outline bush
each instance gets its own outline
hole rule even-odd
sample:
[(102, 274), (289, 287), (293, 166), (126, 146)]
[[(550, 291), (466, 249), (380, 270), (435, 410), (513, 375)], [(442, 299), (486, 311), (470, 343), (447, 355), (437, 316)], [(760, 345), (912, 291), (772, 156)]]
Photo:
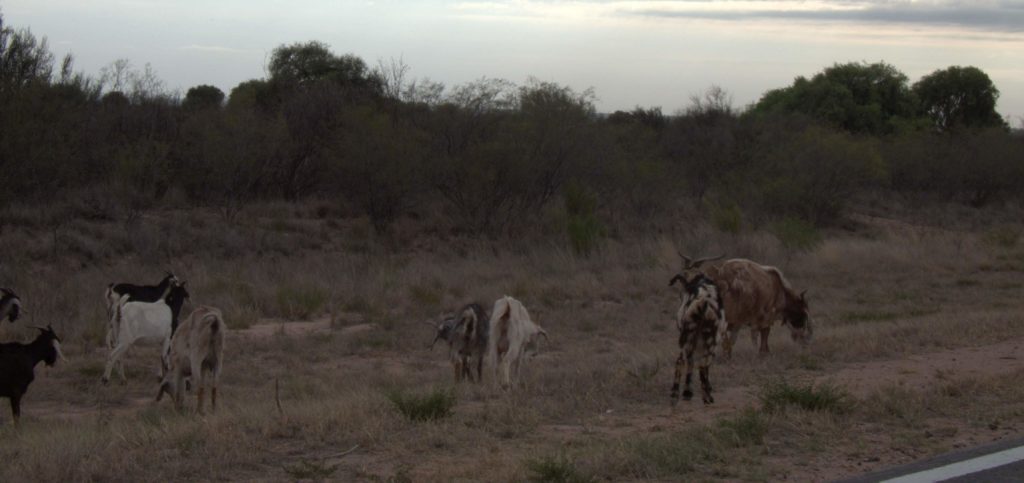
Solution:
[(565, 194), (565, 206), (567, 214), (566, 231), (573, 251), (578, 255), (589, 256), (597, 247), (605, 234), (605, 229), (602, 223), (596, 218), (596, 196), (573, 182), (566, 187)]
[(412, 394), (399, 389), (389, 391), (386, 395), (399, 412), (411, 421), (418, 422), (438, 420), (449, 416), (453, 413), (452, 409), (457, 401), (453, 390), (447, 389), (434, 389), (426, 394)]
[(736, 448), (763, 444), (764, 438), (768, 431), (769, 422), (763, 414), (753, 409), (748, 409), (733, 419), (723, 419), (718, 422), (719, 427), (717, 432), (718, 440), (730, 446)]
[(763, 387), (759, 397), (765, 412), (780, 412), (791, 406), (808, 411), (824, 411), (836, 414), (846, 413), (850, 406), (850, 395), (844, 390), (832, 384), (824, 383), (817, 386), (810, 384), (803, 386), (795, 386), (783, 381), (770, 382)]
[(742, 226), (742, 211), (738, 205), (734, 202), (728, 202), (720, 204), (709, 201), (707, 204), (710, 215), (711, 224), (717, 229), (723, 232), (735, 234), (739, 232)]
[(328, 298), (327, 293), (319, 287), (306, 285), (297, 287), (289, 286), (282, 286), (277, 288), (276, 297), (279, 314), (291, 320), (296, 320), (307, 319), (317, 313), (324, 305)]
[(539, 459), (528, 461), (526, 465), (530, 473), (529, 480), (534, 482), (555, 483), (585, 483), (597, 481), (591, 476), (583, 473), (577, 469), (573, 461), (565, 455), (560, 455), (556, 456), (544, 456)]
[(771, 231), (780, 241), (786, 248), (802, 251), (808, 251), (818, 246), (822, 241), (822, 237), (814, 225), (797, 217), (787, 216), (771, 224)]

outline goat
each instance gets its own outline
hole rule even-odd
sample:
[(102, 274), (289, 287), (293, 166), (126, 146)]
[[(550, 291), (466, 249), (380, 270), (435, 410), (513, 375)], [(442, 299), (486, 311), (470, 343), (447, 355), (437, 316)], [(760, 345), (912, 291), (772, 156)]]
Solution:
[[(164, 297), (155, 302), (130, 302), (127, 295), (122, 296), (121, 300), (115, 308), (114, 317), (118, 320), (111, 323), (118, 328), (115, 347), (110, 351), (102, 380), (103, 384), (108, 382), (113, 367), (130, 347), (137, 342), (162, 343), (161, 359), (163, 363), (162, 367), (166, 366), (164, 359), (168, 352), (173, 327), (177, 327), (177, 322), (183, 303), (189, 296), (184, 281), (181, 285), (174, 284), (168, 288)], [(122, 381), (126, 380), (122, 364), (118, 366)]]
[(520, 366), (529, 346), (534, 349), (530, 352), (535, 353), (539, 336), (547, 337), (547, 331), (532, 321), (525, 307), (517, 300), (509, 296), (505, 296), (495, 301), (489, 323), (491, 332), (487, 342), (487, 357), (495, 372), (495, 377), (504, 389), (510, 388), (513, 382), (517, 382), (519, 378)]
[(183, 404), (184, 380), (186, 376), (190, 376), (197, 387), (197, 412), (203, 413), (205, 387), (209, 385), (211, 389), (211, 403), (212, 411), (216, 412), (218, 382), (222, 367), (225, 335), (227, 330), (221, 311), (213, 307), (199, 306), (185, 320), (172, 337), (169, 354), (156, 400), (160, 401), (164, 393), (171, 394), (176, 409), (180, 410)]
[(721, 257), (692, 260), (681, 253), (684, 262), (683, 273), (674, 277), (669, 285), (689, 279), (699, 273), (711, 279), (718, 288), (722, 295), (729, 324), (726, 336), (722, 342), (723, 352), (726, 358), (730, 357), (737, 333), (744, 326), (749, 327), (754, 341), (760, 335), (760, 353), (769, 353), (768, 338), (772, 324), (778, 320), (789, 327), (791, 336), (797, 343), (806, 344), (811, 340), (813, 333), (805, 291), (798, 294), (791, 286), (779, 269), (744, 259), (733, 259), (702, 269), (701, 264)]
[(471, 364), (475, 359), (477, 376), (476, 381), (482, 381), (482, 368), (484, 356), (486, 352), (489, 332), (489, 322), (486, 312), (479, 304), (471, 303), (461, 308), (457, 314), (446, 318), (438, 325), (429, 324), (436, 328), (436, 335), (430, 347), (432, 349), (438, 340), (445, 339), (449, 348), (449, 357), (453, 366), (455, 382), (460, 382), (464, 377), (473, 382)]
[(20, 417), (21, 399), (26, 393), (29, 386), (34, 381), (34, 368), (41, 361), (45, 362), (47, 366), (53, 366), (58, 358), (64, 359), (60, 349), (60, 340), (51, 327), (45, 328), (35, 327), (41, 332), (32, 342), (25, 344), (15, 342), (0, 344), (0, 397), (9, 398), (13, 419), (16, 424)]
[(179, 284), (178, 280), (169, 270), (163, 279), (157, 285), (139, 285), (128, 283), (112, 283), (107, 286), (104, 296), (111, 324), (108, 328), (106, 342), (109, 350), (117, 344), (116, 337), (118, 329), (114, 323), (116, 320), (113, 315), (124, 296), (128, 297), (127, 301), (155, 302), (164, 297), (172, 284)]
[(686, 373), (685, 386), (682, 394), (684, 400), (690, 400), (693, 394), (692, 387), (692, 375), (694, 363), (694, 353), (699, 352), (699, 373), (704, 404), (714, 403), (709, 376), (709, 368), (715, 354), (715, 350), (727, 327), (726, 318), (721, 296), (714, 282), (702, 274), (697, 274), (694, 278), (684, 283), (683, 300), (676, 317), (676, 325), (680, 332), (679, 340), (680, 354), (676, 362), (673, 383), (671, 391), (671, 402), (674, 407), (678, 402), (680, 381), (684, 364)]
[(22, 311), (21, 304), (19, 296), (9, 289), (5, 288), (0, 288), (0, 320), (6, 317), (12, 324), (19, 316)]

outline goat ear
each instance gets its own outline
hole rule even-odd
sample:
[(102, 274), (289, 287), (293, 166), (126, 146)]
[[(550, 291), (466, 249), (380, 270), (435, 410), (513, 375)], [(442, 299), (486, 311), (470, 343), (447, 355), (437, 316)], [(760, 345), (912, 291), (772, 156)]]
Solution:
[(677, 282), (682, 282), (685, 286), (685, 280), (683, 276), (679, 274), (676, 274), (670, 281), (668, 285), (672, 286)]

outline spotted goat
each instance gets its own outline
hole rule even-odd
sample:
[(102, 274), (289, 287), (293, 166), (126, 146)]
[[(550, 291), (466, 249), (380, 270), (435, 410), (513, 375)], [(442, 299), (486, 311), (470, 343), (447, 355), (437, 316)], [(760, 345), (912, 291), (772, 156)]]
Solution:
[(676, 362), (673, 383), (671, 391), (671, 401), (673, 406), (678, 403), (681, 376), (684, 368), (686, 373), (685, 385), (682, 395), (684, 400), (689, 400), (693, 397), (692, 384), (692, 375), (694, 364), (694, 355), (698, 357), (697, 361), (704, 405), (714, 402), (709, 376), (709, 368), (714, 358), (716, 349), (727, 327), (722, 299), (717, 287), (712, 280), (699, 274), (684, 283), (683, 300), (676, 317), (676, 325), (680, 332), (679, 342), (680, 354)]
[(729, 358), (739, 330), (747, 326), (751, 331), (751, 338), (756, 344), (760, 338), (759, 353), (769, 353), (768, 340), (772, 325), (778, 321), (789, 328), (792, 339), (800, 345), (807, 345), (814, 334), (806, 297), (806, 290), (798, 293), (778, 268), (764, 265), (745, 259), (731, 259), (717, 264), (703, 265), (708, 262), (717, 260), (723, 257), (692, 259), (680, 253), (684, 263), (680, 274), (673, 278), (670, 285), (678, 281), (690, 280), (698, 274), (708, 278), (715, 284), (725, 303), (725, 309), (729, 324), (725, 336), (721, 342), (723, 357)]
[(443, 340), (447, 342), (449, 349), (449, 357), (452, 364), (456, 384), (464, 378), (473, 381), (472, 367), (475, 362), (476, 370), (476, 382), (482, 381), (482, 369), (483, 361), (487, 348), (490, 324), (486, 312), (479, 304), (472, 303), (464, 306), (454, 315), (447, 317), (439, 324), (427, 323), (436, 328), (436, 334), (430, 347), (432, 349), (438, 340)]

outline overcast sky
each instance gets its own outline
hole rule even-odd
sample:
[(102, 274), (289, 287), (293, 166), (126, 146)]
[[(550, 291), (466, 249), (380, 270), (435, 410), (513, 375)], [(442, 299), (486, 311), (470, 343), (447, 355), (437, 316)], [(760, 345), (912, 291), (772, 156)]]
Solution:
[(37, 36), (47, 36), (54, 52), (75, 54), (77, 68), (93, 74), (117, 58), (128, 58), (136, 67), (150, 63), (169, 88), (183, 90), (198, 84), (214, 84), (226, 92), (243, 80), (264, 77), (264, 66), (271, 51), (280, 44), (311, 40), (325, 41), (337, 53), (353, 53), (375, 66), (380, 59), (403, 58), (413, 76), (455, 85), (483, 77), (504, 78), (521, 84), (530, 76), (596, 92), (599, 111), (659, 106), (670, 113), (687, 106), (689, 97), (717, 84), (732, 94), (737, 107), (757, 100), (766, 90), (789, 85), (797, 75), (810, 76), (837, 62), (884, 60), (906, 73), (912, 82), (933, 71), (953, 65), (973, 65), (987, 72), (1002, 93), (997, 109), (1016, 126), (1024, 115), (1024, 0), (819, 0), (795, 1), (671, 0), (649, 1), (510, 1), (464, 2), (393, 0), (365, 1), (321, 0), (0, 0), (0, 9), (8, 26), (30, 27)]

